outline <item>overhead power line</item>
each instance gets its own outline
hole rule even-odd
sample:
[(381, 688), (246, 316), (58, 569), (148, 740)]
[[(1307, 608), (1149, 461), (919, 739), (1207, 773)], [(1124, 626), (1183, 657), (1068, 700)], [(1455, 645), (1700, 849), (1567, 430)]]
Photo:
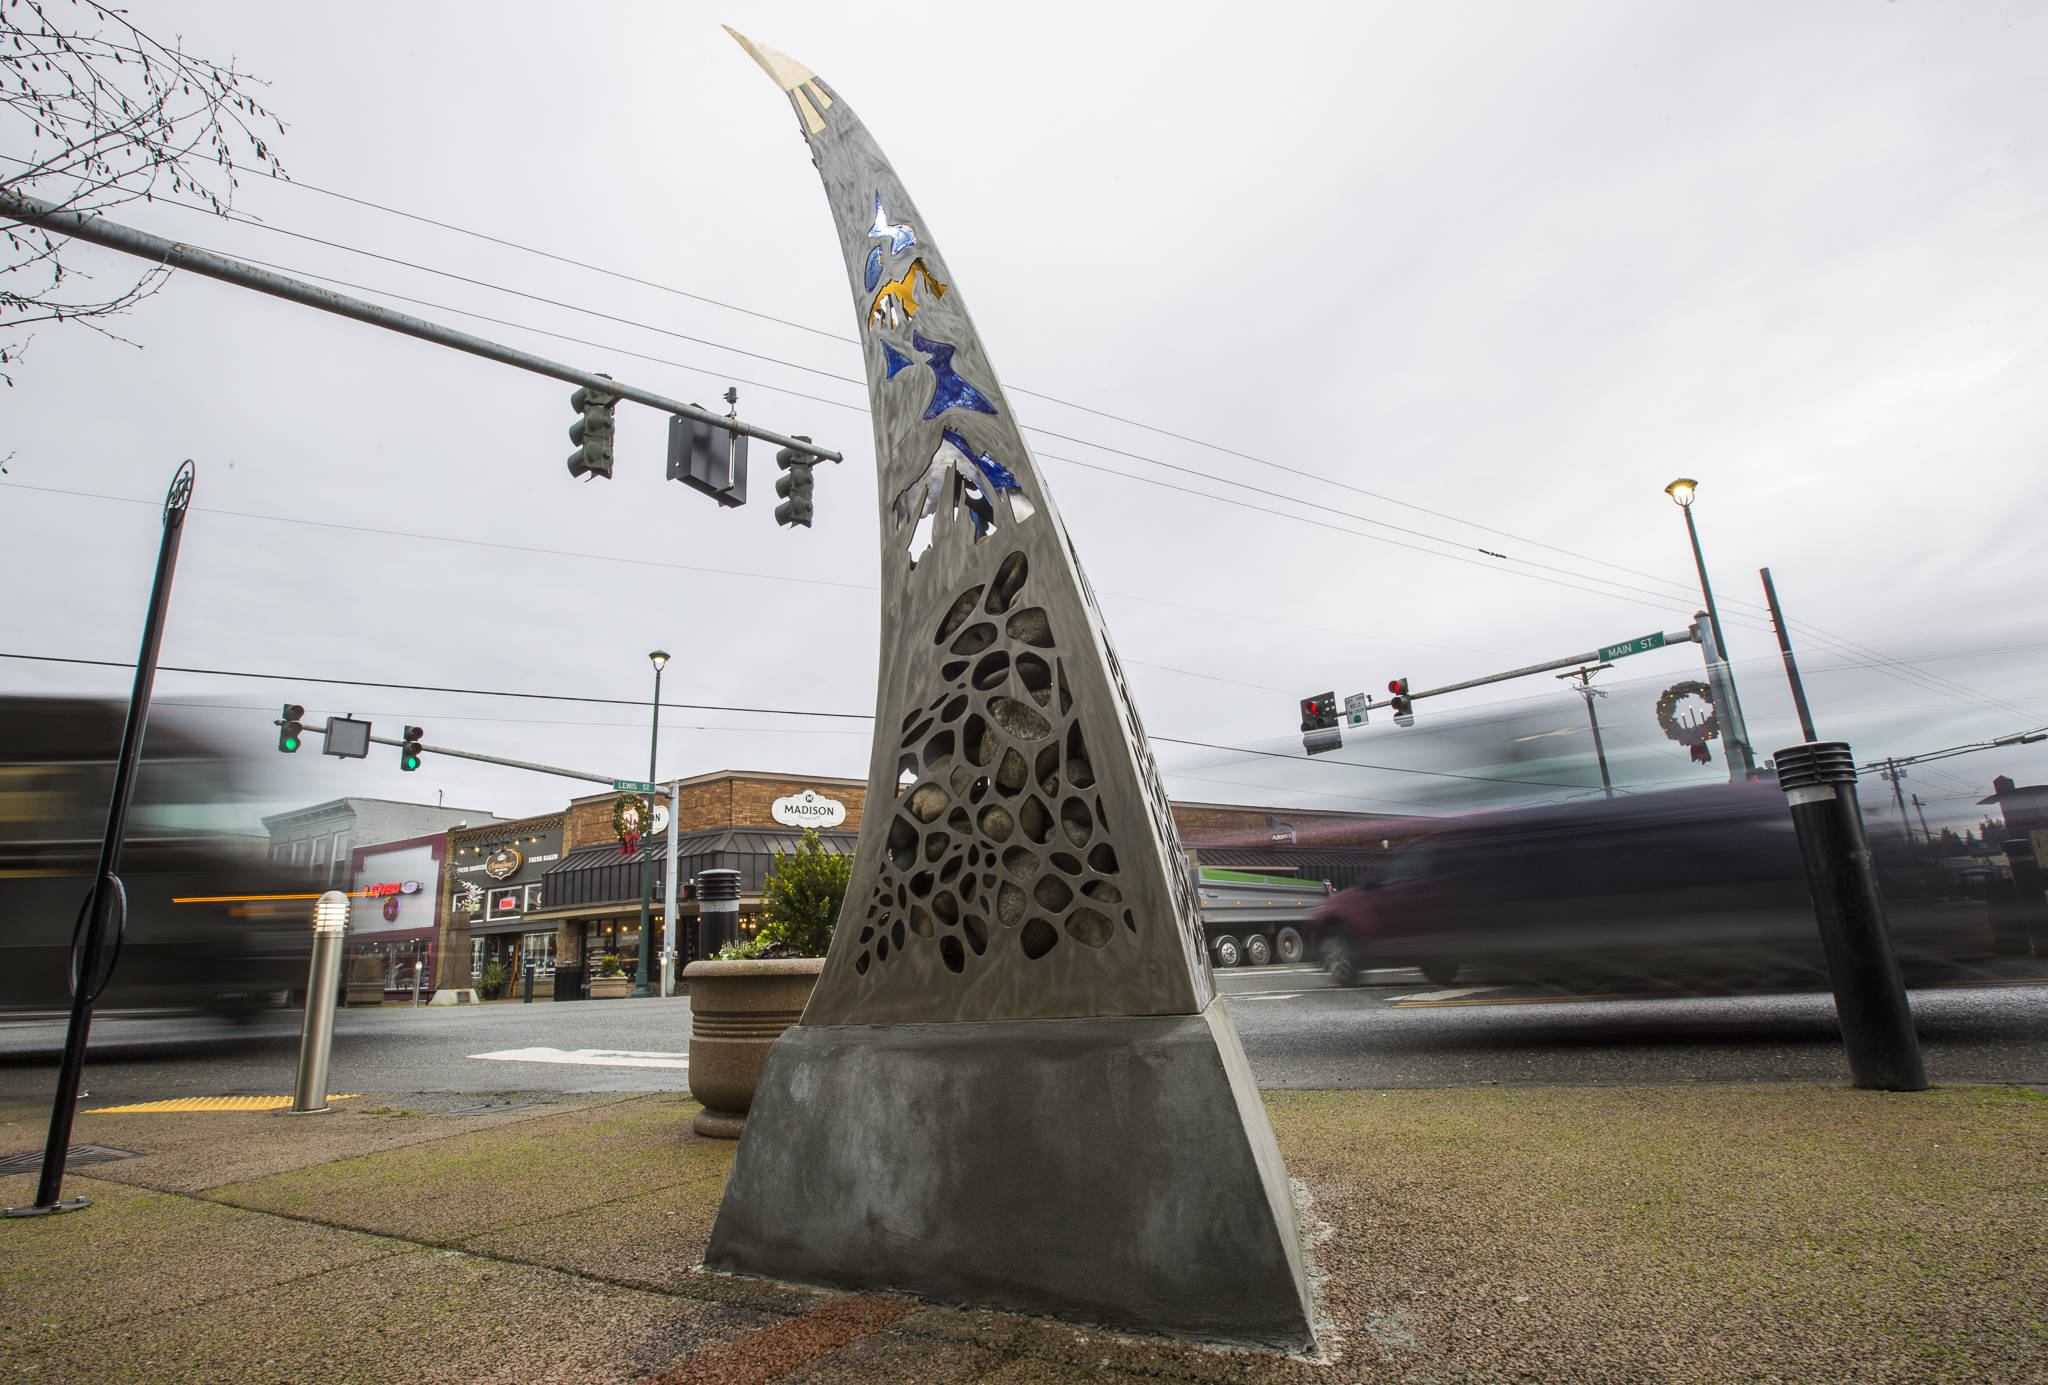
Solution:
[[(1561, 572), (1601, 584), (1600, 588), (1580, 586), (1574, 583), (1552, 582), (1579, 591), (1661, 606), (1669, 601), (1691, 602), (1691, 596), (1681, 581), (1637, 570), (1599, 558), (1375, 492), (1321, 473), (1306, 471), (1219, 444), (1036, 391), (1015, 387), (1019, 392), (1160, 435), (1170, 437), (1254, 463), (1457, 523), (1638, 577), (1677, 589), (1675, 594), (1656, 594), (1589, 573), (1574, 573), (1528, 559), (1512, 558), (1464, 542), (1285, 495), (1276, 496), (1266, 489), (1093, 441), (1026, 425), (1032, 431), (1131, 458), (1144, 463), (1207, 479), (1216, 483), (1318, 509), (1360, 522), (1410, 534), (1432, 543), (1443, 544), (1546, 571)], [(865, 385), (862, 380), (646, 323), (597, 311), (405, 259), (385, 255), (272, 224), (243, 214), (231, 214), (231, 219), (249, 226), (430, 274), (501, 292), (703, 345), (857, 385)], [(807, 332), (840, 342), (852, 340), (841, 335), (685, 290), (477, 231), (311, 184), (290, 183), (295, 186), (425, 224), (594, 272)], [(1788, 622), (1804, 638), (1861, 654), (1879, 671), (1929, 691), (1944, 691), (1987, 706), (1998, 706), (2019, 716), (2036, 716), (2039, 710), (1993, 698), (1954, 680), (1922, 670), (1802, 620)], [(434, 304), (404, 295), (385, 293), (389, 297), (508, 326), (672, 366), (734, 380), (730, 374), (604, 344), (447, 305)], [(1726, 606), (1744, 608), (1745, 618), (1728, 622), (1757, 632), (1768, 628), (1759, 618), (1764, 610), (1759, 604), (1731, 597), (1723, 601)], [(740, 383), (859, 412), (867, 412), (863, 407), (762, 382), (741, 380)], [(1325, 528), (1412, 549), (1416, 551), (1471, 562), (1460, 554), (1420, 547), (1323, 523)], [(1111, 468), (1047, 454), (1049, 458), (1115, 475), (1130, 476)], [(1243, 507), (1243, 503), (1227, 497), (1188, 491), (1214, 502)], [(1268, 509), (1263, 512), (1297, 522), (1318, 523), (1306, 517)], [(308, 274), (304, 276), (357, 289), (364, 287), (329, 277)], [(1521, 576), (1547, 581), (1531, 572), (1505, 569)], [(265, 266), (289, 273), (296, 272), (277, 266)], [(20, 163), (18, 159), (0, 155), (0, 159)], [(1619, 592), (1635, 592), (1636, 596), (1620, 596)], [(161, 205), (183, 206), (174, 202)]]

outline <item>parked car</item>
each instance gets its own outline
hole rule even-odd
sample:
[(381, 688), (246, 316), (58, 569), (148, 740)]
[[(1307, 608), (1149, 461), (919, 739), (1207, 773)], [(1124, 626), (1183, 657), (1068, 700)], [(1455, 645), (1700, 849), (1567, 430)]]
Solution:
[[(1415, 967), (1439, 985), (1457, 980), (1602, 982), (1641, 977), (1710, 981), (1737, 979), (1812, 982), (1825, 978), (1825, 967), (1798, 847), (1783, 794), (1774, 784), (1716, 786), (1480, 814), (1447, 823), (1391, 855), (1372, 882), (1335, 894), (1311, 921), (1310, 947), (1334, 977), (1347, 985), (1372, 968)], [(1871, 836), (1896, 951), (1909, 975), (1991, 952), (1988, 913), (1981, 903), (1943, 901), (1939, 872), (1929, 872), (1903, 841), (1878, 833)]]

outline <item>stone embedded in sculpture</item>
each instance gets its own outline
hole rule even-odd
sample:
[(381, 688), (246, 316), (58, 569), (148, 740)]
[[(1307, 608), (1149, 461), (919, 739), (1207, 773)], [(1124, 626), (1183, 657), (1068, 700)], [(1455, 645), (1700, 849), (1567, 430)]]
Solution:
[(792, 59), (733, 34), (791, 98), (832, 205), (866, 358), (880, 482), (882, 649), (867, 803), (846, 905), (803, 1024), (776, 1044), (706, 1258), (712, 1267), (856, 1287), (883, 1287), (1179, 1333), (1298, 1347), (1309, 1340), (1305, 1289), (1286, 1178), (1226, 1008), (1214, 995), (1195, 894), (1165, 793), (1090, 587), (937, 244), (873, 139), (836, 92)]

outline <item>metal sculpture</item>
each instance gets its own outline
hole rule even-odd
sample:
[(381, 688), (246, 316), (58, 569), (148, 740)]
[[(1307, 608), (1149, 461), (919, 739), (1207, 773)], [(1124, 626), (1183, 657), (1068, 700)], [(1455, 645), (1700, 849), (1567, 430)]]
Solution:
[[(791, 99), (831, 202), (867, 363), (880, 485), (882, 652), (866, 811), (844, 912), (805, 1018), (772, 1053), (706, 1261), (715, 1267), (857, 1286), (880, 1286), (1210, 1337), (1299, 1346), (1308, 1339), (1304, 1284), (1286, 1181), (1226, 1008), (1215, 997), (1194, 890), (1166, 795), (1092, 591), (938, 245), (875, 142), (839, 94), (799, 63), (733, 34)], [(1052, 1222), (1023, 1233), (983, 1185), (993, 1179), (1042, 1208)], [(859, 1171), (910, 1160), (932, 1164), (932, 1177), (858, 1188)], [(868, 1229), (896, 1220), (922, 1253), (877, 1253)], [(1105, 1246), (1101, 1219), (1131, 1218), (1133, 1238), (1164, 1236), (1181, 1244)], [(1043, 1072), (1038, 1126), (1016, 1083)], [(1202, 1135), (1199, 1172), (1186, 1146), (1194, 1118), (1223, 1127)], [(809, 1160), (805, 1193), (793, 1197), (784, 1161)], [(934, 1082), (947, 1089), (935, 1111), (911, 1098)]]

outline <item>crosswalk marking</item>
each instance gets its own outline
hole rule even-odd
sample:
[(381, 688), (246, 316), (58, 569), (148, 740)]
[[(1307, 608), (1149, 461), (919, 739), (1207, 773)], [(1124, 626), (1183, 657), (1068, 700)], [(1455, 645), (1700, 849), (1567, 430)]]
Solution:
[(679, 1052), (578, 1049), (566, 1050), (550, 1047), (528, 1047), (468, 1055), (471, 1059), (577, 1065), (670, 1069), (688, 1069), (687, 1053)]

